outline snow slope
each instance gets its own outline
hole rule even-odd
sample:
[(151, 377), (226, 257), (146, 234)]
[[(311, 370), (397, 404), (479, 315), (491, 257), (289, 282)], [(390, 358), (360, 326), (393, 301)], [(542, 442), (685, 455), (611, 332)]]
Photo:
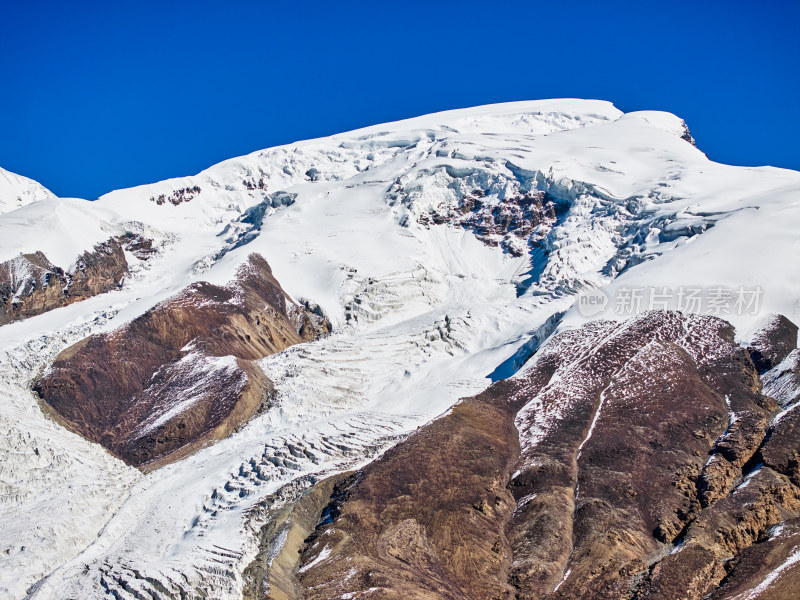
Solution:
[[(509, 375), (565, 315), (562, 330), (587, 318), (573, 306), (580, 292), (596, 288), (613, 298), (621, 286), (762, 285), (764, 307), (800, 322), (799, 289), (800, 174), (782, 169), (730, 167), (713, 163), (685, 139), (685, 124), (672, 114), (649, 112), (623, 114), (606, 101), (552, 100), (504, 104), (446, 112), (265, 150), (220, 163), (194, 176), (113, 192), (95, 201), (48, 199), (0, 217), (0, 261), (37, 248), (62, 267), (105, 237), (132, 230), (157, 240), (158, 255), (135, 270), (120, 290), (0, 328), (0, 421), (8, 432), (2, 449), (0, 529), (13, 533), (0, 541), (0, 590), (6, 596), (43, 598), (144, 597), (201, 590), (216, 598), (240, 598), (243, 570), (255, 554), (265, 498), (287, 484), (306, 486), (311, 479), (368, 461), (405, 434), (449, 408), (458, 398), (485, 389), (490, 373)], [(335, 326), (331, 337), (292, 348), (259, 363), (278, 388), (278, 405), (229, 438), (182, 461), (143, 476), (44, 417), (29, 386), (60, 349), (88, 334), (118, 327), (195, 280), (226, 283), (251, 251), (263, 254), (287, 293), (319, 304)], [(541, 189), (567, 206), (566, 214), (519, 258), (482, 243), (470, 230), (450, 223), (432, 224), (423, 217), (443, 206), (454, 207), (477, 189), (488, 205)], [(726, 315), (745, 330), (759, 315)]]
[(8, 212), (37, 201), (55, 197), (53, 193), (37, 182), (25, 177), (0, 168), (0, 214)]

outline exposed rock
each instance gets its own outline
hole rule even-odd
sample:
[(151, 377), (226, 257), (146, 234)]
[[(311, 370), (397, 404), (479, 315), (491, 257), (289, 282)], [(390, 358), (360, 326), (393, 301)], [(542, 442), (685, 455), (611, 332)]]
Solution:
[(202, 190), (199, 186), (190, 187), (177, 189), (169, 194), (162, 194), (150, 198), (150, 201), (155, 203), (160, 206), (168, 202), (176, 206), (177, 206), (184, 202), (189, 202), (195, 198)]
[[(729, 496), (720, 500), (696, 519), (688, 529), (685, 540), (678, 552), (669, 555), (653, 570), (651, 579), (639, 597), (643, 599), (669, 600), (676, 598), (699, 600), (716, 588), (727, 574), (722, 564), (754, 544), (765, 531), (785, 520), (795, 518), (800, 514), (800, 489), (767, 467), (763, 467), (753, 474), (749, 480)], [(699, 572), (706, 573), (701, 581), (686, 586), (687, 577)]]
[(250, 517), (263, 523), (258, 532), (258, 550), (256, 556), (242, 573), (244, 582), (242, 600), (259, 600), (263, 598), (286, 600), (301, 600), (304, 593), (297, 580), (296, 574), (304, 541), (318, 525), (321, 514), (335, 492), (335, 486), (349, 477), (350, 473), (334, 475), (320, 481), (312, 476), (302, 477), (288, 484), (266, 498), (250, 511)]
[(118, 238), (124, 249), (132, 253), (138, 260), (146, 261), (158, 252), (153, 246), (153, 240), (145, 237), (139, 234), (128, 232)]
[(800, 486), (800, 408), (795, 407), (782, 416), (777, 422), (772, 424), (770, 428), (769, 437), (761, 451), (761, 455), (765, 465), (790, 478), (795, 485)]
[(521, 256), (529, 243), (535, 243), (543, 238), (555, 224), (558, 218), (566, 213), (567, 206), (542, 191), (536, 190), (492, 202), (486, 201), (482, 190), (477, 189), (463, 198), (456, 208), (444, 203), (430, 214), (424, 214), (419, 217), (419, 222), (424, 225), (450, 223), (472, 231), (480, 241), (490, 246), (498, 246), (515, 256)]
[(682, 549), (680, 558), (673, 558), (672, 553), (652, 568), (650, 575), (650, 580), (644, 590), (640, 590), (634, 597), (638, 600), (642, 598), (660, 598), (672, 600), (695, 600), (703, 597), (707, 592), (715, 587), (716, 583), (722, 580), (726, 573), (714, 552), (702, 546), (698, 545)]
[(749, 407), (760, 401), (751, 379), (740, 372), (736, 358), (740, 354), (724, 321), (663, 313), (651, 313), (625, 324), (595, 323), (556, 339), (545, 352), (559, 354), (561, 378), (533, 399), (517, 420), (522, 437), (532, 440), (523, 450), (519, 474), (512, 481), (520, 507), (508, 527), (514, 541), (514, 575), (520, 598), (539, 598), (550, 592), (557, 598), (628, 597), (632, 592), (634, 574), (639, 573), (674, 540), (701, 508), (697, 493), (697, 480), (709, 452), (728, 424), (728, 412), (722, 392), (736, 393), (742, 403), (749, 399)]
[(154, 467), (192, 451), (202, 444), (228, 435), (269, 403), (272, 387), (254, 361), (325, 332), (326, 321), (295, 306), (275, 280), (265, 260), (252, 254), (231, 285), (222, 287), (203, 282), (196, 283), (121, 328), (108, 333), (89, 337), (62, 352), (34, 388), (62, 422), (82, 435), (101, 444), (130, 464)]
[[(422, 428), (334, 491), (324, 521), (308, 539), (291, 585), (295, 595), (269, 597), (318, 599), (353, 597), (366, 592), (379, 598), (651, 599), (696, 599), (728, 589), (753, 589), (794, 550), (765, 541), (776, 525), (800, 516), (800, 489), (796, 482), (800, 436), (792, 411), (767, 428), (778, 405), (763, 395), (756, 369), (746, 350), (735, 344), (733, 328), (721, 319), (669, 312), (653, 312), (624, 323), (596, 322), (558, 335), (538, 350), (531, 365), (514, 379), (498, 382), (479, 395), (462, 401), (449, 414)], [(771, 551), (772, 560), (762, 570), (752, 557)], [(519, 429), (519, 447), (512, 423)]]
[(53, 266), (41, 251), (33, 254), (21, 255), (0, 265), (0, 323), (6, 323), (40, 313), (62, 305), (65, 301), (63, 289), (68, 280), (62, 269)]
[(692, 146), (697, 147), (696, 142), (691, 133), (688, 126), (685, 121), (681, 121), (683, 132), (680, 138), (692, 145)]
[(732, 486), (741, 476), (742, 468), (755, 454), (764, 438), (766, 423), (766, 417), (761, 413), (749, 410), (734, 414), (731, 425), (712, 450), (712, 456), (703, 469), (699, 482), (700, 498), (703, 506), (708, 506), (716, 500), (729, 492)]
[(53, 265), (42, 252), (24, 254), (0, 264), (0, 325), (40, 314), (117, 288), (122, 282), (129, 269), (124, 250), (129, 249), (140, 259), (145, 260), (153, 253), (152, 241), (135, 234), (129, 234), (116, 238), (111, 238), (82, 254), (67, 272)]
[[(245, 588), (243, 592), (243, 600), (259, 600), (266, 597), (272, 600), (302, 600), (305, 596), (297, 576), (305, 541), (317, 528), (326, 522), (328, 515), (322, 511), (352, 482), (351, 473), (344, 473), (327, 478), (304, 490), (282, 489), (262, 504), (271, 508), (260, 533), (259, 551), (257, 556), (244, 571)], [(323, 523), (319, 522), (323, 513)]]
[(771, 528), (763, 541), (743, 550), (739, 556), (729, 564), (729, 573), (718, 590), (711, 596), (711, 600), (793, 600), (798, 597), (800, 586), (800, 520), (794, 519)]
[(798, 334), (798, 326), (782, 315), (774, 315), (763, 328), (754, 335), (750, 349), (751, 357), (759, 372), (765, 372), (782, 362), (797, 346)]

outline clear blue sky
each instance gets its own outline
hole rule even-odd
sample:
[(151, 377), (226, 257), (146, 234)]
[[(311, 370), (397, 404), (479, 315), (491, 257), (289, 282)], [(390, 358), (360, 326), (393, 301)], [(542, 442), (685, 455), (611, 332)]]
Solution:
[(38, 180), (59, 195), (94, 198), (110, 190), (198, 172), (213, 163), (257, 149), (435, 111), (503, 101), (559, 97), (611, 99), (622, 110), (663, 109), (685, 118), (700, 147), (714, 160), (741, 165), (771, 164), (800, 170), (800, 1), (593, 2), (567, 1), (353, 2), (175, 1), (5, 2), (0, 18), (0, 166)]

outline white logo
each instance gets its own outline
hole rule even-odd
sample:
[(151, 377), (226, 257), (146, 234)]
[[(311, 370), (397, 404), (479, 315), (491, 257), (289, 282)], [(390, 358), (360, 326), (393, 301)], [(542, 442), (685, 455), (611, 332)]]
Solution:
[(598, 289), (592, 289), (581, 293), (578, 298), (577, 303), (579, 313), (585, 317), (592, 317), (604, 311), (609, 303), (609, 298), (604, 292)]

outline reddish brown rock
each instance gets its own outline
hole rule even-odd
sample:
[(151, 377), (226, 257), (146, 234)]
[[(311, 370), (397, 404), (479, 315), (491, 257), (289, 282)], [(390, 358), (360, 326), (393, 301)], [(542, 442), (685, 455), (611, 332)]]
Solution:
[(150, 197), (150, 201), (155, 203), (160, 206), (168, 202), (176, 206), (177, 206), (184, 202), (189, 202), (195, 198), (202, 190), (199, 186), (196, 185), (192, 187), (182, 188), (174, 190), (169, 194), (161, 194), (157, 196)]
[(79, 256), (69, 272), (53, 265), (42, 252), (24, 254), (0, 264), (0, 325), (33, 316), (116, 289), (120, 286), (129, 269), (124, 250), (128, 250), (141, 260), (147, 260), (153, 254), (152, 241), (137, 234), (129, 233), (119, 237), (111, 238)]
[[(721, 389), (747, 397), (742, 385), (752, 394), (751, 403), (761, 401), (750, 386), (753, 380), (730, 368), (738, 351), (724, 322), (682, 316), (675, 313), (651, 313), (629, 323), (595, 323), (568, 337), (554, 340), (547, 352), (558, 352), (568, 369), (560, 379), (532, 401), (539, 411), (524, 410), (517, 422), (524, 440), (527, 428), (536, 429), (551, 405), (565, 407), (523, 452), (518, 475), (511, 482), (521, 506), (508, 526), (514, 549), (514, 575), (520, 598), (559, 597), (627, 597), (633, 593), (634, 580), (700, 510), (696, 482), (707, 456), (728, 423), (728, 411)], [(708, 345), (716, 349), (712, 356), (703, 351)], [(562, 473), (556, 481), (551, 473)]]
[(751, 410), (731, 414), (731, 423), (724, 435), (720, 438), (712, 451), (713, 455), (703, 468), (699, 483), (700, 499), (703, 506), (708, 506), (719, 498), (727, 495), (736, 481), (741, 477), (742, 469), (747, 462), (752, 459), (764, 438), (767, 420), (764, 414)]
[[(764, 466), (752, 475), (742, 486), (699, 515), (689, 528), (679, 551), (669, 555), (654, 570), (639, 597), (643, 600), (670, 600), (674, 598), (685, 598), (689, 600), (699, 600), (716, 589), (726, 575), (724, 564), (756, 543), (758, 539), (774, 526), (788, 519), (797, 518), (800, 513), (800, 488), (793, 485), (784, 477)], [(697, 572), (706, 573), (702, 580), (687, 586), (686, 579)]]
[(762, 459), (765, 465), (790, 478), (794, 485), (800, 486), (800, 407), (795, 407), (779, 417), (778, 422), (771, 426), (768, 439), (761, 451)]
[(745, 598), (749, 600), (793, 600), (797, 598), (800, 587), (800, 520), (794, 519), (770, 529), (759, 543), (745, 549), (729, 565), (729, 572), (719, 589), (710, 596), (711, 600), (741, 600)]
[(764, 372), (779, 364), (797, 347), (798, 333), (798, 326), (782, 315), (773, 315), (764, 327), (754, 334), (750, 349), (752, 359), (759, 372)]
[(128, 266), (122, 247), (117, 240), (111, 239), (94, 247), (93, 252), (86, 252), (77, 260), (74, 269), (69, 273), (51, 264), (44, 254), (40, 252), (20, 256), (0, 265), (0, 323), (6, 323), (34, 316), (117, 288), (127, 272)]
[(429, 215), (425, 213), (418, 218), (422, 225), (450, 223), (472, 231), (480, 241), (490, 246), (498, 246), (515, 256), (521, 256), (528, 244), (540, 242), (565, 212), (565, 205), (544, 192), (535, 190), (503, 199), (491, 204), (486, 201), (482, 190), (475, 190), (463, 198), (456, 207), (442, 204)]
[(187, 453), (203, 443), (225, 437), (267, 403), (272, 387), (253, 361), (326, 332), (326, 322), (289, 301), (264, 259), (252, 254), (232, 284), (222, 287), (203, 282), (196, 283), (121, 328), (108, 333), (90, 337), (63, 351), (34, 388), (62, 422), (82, 435), (100, 443), (129, 464), (154, 466)]
[[(557, 336), (541, 348), (524, 374), (459, 403), (448, 415), (423, 428), (334, 491), (323, 522), (310, 537), (293, 567), (282, 566), (281, 589), (269, 598), (342, 598), (366, 593), (376, 598), (655, 599), (697, 600), (736, 582), (737, 589), (754, 589), (768, 573), (753, 566), (757, 550), (777, 524), (796, 518), (800, 509), (800, 489), (791, 479), (800, 437), (787, 413), (764, 439), (766, 426), (777, 406), (762, 394), (759, 378), (748, 352), (735, 344), (732, 327), (720, 319), (655, 311), (625, 323), (595, 322)], [(774, 562), (787, 557), (785, 549), (774, 551)], [(513, 418), (519, 433), (520, 447), (510, 425)], [(770, 465), (757, 468), (761, 456)]]

